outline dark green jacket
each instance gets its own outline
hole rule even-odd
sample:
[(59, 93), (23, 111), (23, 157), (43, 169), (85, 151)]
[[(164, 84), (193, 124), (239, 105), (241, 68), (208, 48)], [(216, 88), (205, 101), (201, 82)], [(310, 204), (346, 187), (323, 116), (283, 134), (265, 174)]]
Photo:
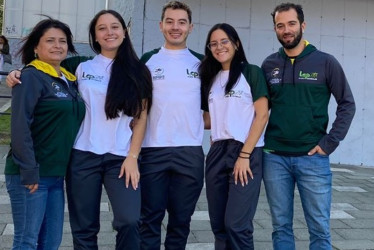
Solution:
[(70, 153), (82, 120), (85, 113), (85, 107), (83, 101), (79, 95), (75, 82), (68, 81), (69, 88), (65, 81), (57, 77), (53, 77), (34, 67), (30, 66), (22, 70), (21, 78), (22, 84), (16, 86), (12, 89), (11, 148), (6, 161), (5, 174), (11, 175), (20, 174), (21, 178), (21, 183), (25, 185), (38, 183), (40, 176), (64, 176), (70, 157)]
[[(308, 44), (302, 53), (292, 61), (285, 53), (283, 48), (266, 58), (262, 66), (269, 89), (271, 113), (265, 135), (265, 149), (275, 153), (293, 155), (304, 155), (318, 144), (328, 155), (333, 152), (347, 133), (355, 112), (355, 104), (353, 96), (342, 68), (334, 57), (318, 50), (312, 45)], [(328, 105), (332, 93), (337, 103), (336, 118), (330, 130), (327, 134), (328, 119)]]

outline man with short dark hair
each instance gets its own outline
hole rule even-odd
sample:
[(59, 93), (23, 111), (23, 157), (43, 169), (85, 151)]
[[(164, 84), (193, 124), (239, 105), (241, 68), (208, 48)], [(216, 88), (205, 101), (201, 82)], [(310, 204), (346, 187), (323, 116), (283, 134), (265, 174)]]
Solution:
[[(330, 222), (330, 217), (332, 174), (330, 169), (329, 156), (344, 138), (348, 131), (355, 112), (355, 104), (353, 96), (342, 68), (334, 57), (318, 50), (302, 37), (306, 26), (302, 6), (291, 3), (285, 3), (277, 6), (272, 13), (276, 35), (282, 46), (279, 51), (266, 58), (262, 66), (269, 89), (271, 113), (265, 135), (263, 179), (272, 216), (273, 230), (272, 236), (274, 249), (289, 250), (295, 249), (295, 243), (292, 225), (293, 221), (294, 189), (297, 184), (310, 236), (310, 249), (331, 249)], [(337, 103), (336, 117), (331, 129), (327, 133), (328, 119), (328, 104), (332, 93)]]
[(203, 131), (204, 127), (201, 108), (201, 86), (197, 68), (202, 56), (187, 48), (186, 43), (187, 38), (193, 27), (191, 20), (191, 9), (185, 4), (178, 1), (171, 1), (164, 6), (159, 27), (165, 38), (165, 43), (161, 48), (155, 49), (143, 55), (142, 59), (148, 67), (152, 75), (153, 87), (153, 103), (147, 121), (147, 127), (141, 153), (140, 178), (142, 192), (141, 233), (141, 249), (160, 249), (161, 241), (161, 226), (166, 210), (168, 213), (168, 222), (165, 243), (165, 249), (185, 249), (190, 229), (190, 221), (203, 186), (204, 168), (204, 156), (202, 148)]

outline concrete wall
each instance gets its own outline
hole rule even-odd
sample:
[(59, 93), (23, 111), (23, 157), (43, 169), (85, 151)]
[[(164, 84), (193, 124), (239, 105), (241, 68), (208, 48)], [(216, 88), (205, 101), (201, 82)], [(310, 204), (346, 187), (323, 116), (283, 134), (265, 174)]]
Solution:
[(42, 15), (46, 15), (61, 20), (69, 25), (75, 40), (81, 42), (87, 41), (87, 27), (94, 14), (105, 7), (105, 1), (101, 0), (5, 0), (4, 5), (4, 10), (5, 14), (4, 17), (3, 34), (10, 38), (16, 38), (23, 37), (28, 34), (39, 20), (46, 18)]
[(10, 52), (13, 58), (13, 65), (5, 64), (5, 70), (8, 70), (21, 67), (20, 58), (16, 57), (16, 54), (20, 47), (21, 38), (26, 36), (38, 22), (46, 17), (41, 15), (46, 15), (60, 20), (68, 24), (74, 37), (76, 49), (81, 55), (94, 55), (87, 43), (88, 39), (88, 25), (94, 14), (105, 7), (105, 1), (101, 0), (4, 0), (4, 18), (2, 34), (3, 34), (9, 39), (10, 45)]
[[(371, 74), (374, 69), (374, 14), (374, 1), (368, 0), (304, 0), (294, 2), (302, 4), (304, 8), (306, 24), (305, 38), (318, 48), (335, 56), (343, 66), (355, 97), (357, 108), (357, 112), (350, 130), (347, 136), (336, 151), (331, 156), (331, 162), (336, 163), (362, 165), (374, 167), (374, 100), (374, 85), (371, 80)], [(278, 50), (280, 45), (275, 36), (270, 14), (274, 7), (282, 1), (272, 0), (186, 0), (192, 9), (193, 15), (194, 30), (190, 35), (188, 43), (189, 47), (199, 52), (203, 52), (207, 31), (215, 24), (219, 22), (226, 22), (236, 27), (243, 42), (248, 59), (255, 64), (260, 65), (266, 56)], [(142, 50), (136, 50), (139, 54), (162, 45), (163, 39), (158, 27), (162, 7), (166, 0), (142, 0), (135, 2), (135, 9), (133, 19), (137, 23), (132, 28), (134, 44), (141, 44)], [(329, 108), (330, 118), (330, 125), (335, 118), (335, 102), (333, 97)], [(205, 141), (205, 149), (209, 147)]]

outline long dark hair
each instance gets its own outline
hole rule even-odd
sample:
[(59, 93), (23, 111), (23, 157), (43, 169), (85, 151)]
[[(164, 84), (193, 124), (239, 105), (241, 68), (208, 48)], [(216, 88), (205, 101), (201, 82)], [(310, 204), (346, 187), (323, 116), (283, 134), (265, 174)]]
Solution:
[(95, 27), (100, 16), (107, 14), (113, 15), (121, 24), (125, 32), (125, 37), (117, 52), (116, 56), (113, 60), (110, 78), (108, 86), (105, 104), (105, 111), (108, 119), (113, 119), (119, 116), (119, 112), (123, 111), (123, 113), (129, 116), (138, 117), (140, 116), (142, 110), (144, 109), (142, 101), (143, 99), (147, 99), (147, 111), (149, 111), (152, 103), (152, 84), (151, 75), (145, 64), (141, 62), (136, 54), (130, 39), (126, 25), (123, 19), (119, 13), (113, 10), (102, 10), (93, 18), (89, 26), (89, 42), (91, 47), (97, 54), (101, 53), (101, 48), (100, 43), (96, 42)]
[(4, 41), (4, 45), (8, 45), (8, 40), (4, 35), (0, 35), (0, 39), (1, 37)]
[(234, 56), (231, 62), (230, 67), (229, 78), (225, 88), (225, 92), (228, 93), (236, 83), (240, 76), (243, 65), (248, 62), (247, 61), (243, 47), (240, 39), (235, 29), (230, 25), (226, 23), (218, 23), (212, 27), (207, 36), (205, 47), (205, 56), (201, 63), (199, 67), (199, 73), (204, 94), (210, 91), (214, 78), (222, 68), (221, 63), (216, 60), (207, 46), (210, 42), (210, 38), (213, 32), (219, 29), (223, 31), (227, 34), (228, 38), (236, 48)]
[(35, 59), (35, 54), (34, 49), (39, 44), (40, 38), (44, 35), (46, 31), (52, 28), (60, 29), (66, 36), (68, 48), (68, 52), (73, 54), (77, 54), (77, 53), (73, 44), (73, 37), (70, 29), (68, 25), (60, 21), (47, 16), (46, 15), (47, 19), (42, 20), (36, 24), (30, 34), (23, 38), (21, 42), (24, 43), (17, 53), (18, 57), (20, 54), (22, 57), (22, 63), (26, 65)]

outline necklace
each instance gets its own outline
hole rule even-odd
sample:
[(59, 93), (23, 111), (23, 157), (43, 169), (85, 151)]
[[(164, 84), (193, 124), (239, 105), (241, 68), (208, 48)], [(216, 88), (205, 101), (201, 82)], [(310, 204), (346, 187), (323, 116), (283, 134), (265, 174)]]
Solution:
[[(227, 77), (228, 79), (227, 75), (229, 74), (229, 71), (225, 71), (221, 70), (219, 73), (219, 82), (222, 88), (225, 88), (227, 83)], [(225, 79), (222, 79), (223, 78)]]

